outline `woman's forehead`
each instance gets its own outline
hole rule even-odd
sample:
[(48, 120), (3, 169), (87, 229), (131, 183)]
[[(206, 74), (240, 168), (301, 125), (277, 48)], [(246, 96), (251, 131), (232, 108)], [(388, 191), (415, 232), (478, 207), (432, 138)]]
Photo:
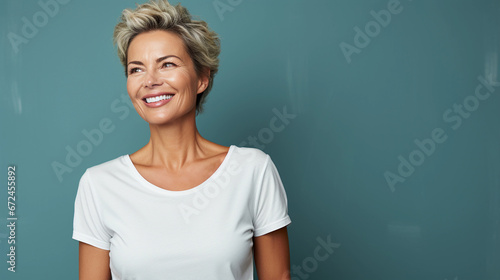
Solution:
[(171, 32), (157, 30), (138, 34), (131, 42), (128, 49), (128, 60), (141, 59), (154, 59), (168, 55), (175, 55), (184, 60), (187, 54), (183, 40), (176, 34)]

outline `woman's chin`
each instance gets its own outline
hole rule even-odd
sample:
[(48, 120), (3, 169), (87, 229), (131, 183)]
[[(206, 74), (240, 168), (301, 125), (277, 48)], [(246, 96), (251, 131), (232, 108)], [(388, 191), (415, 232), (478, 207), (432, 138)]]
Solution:
[(175, 123), (178, 122), (178, 117), (174, 116), (149, 116), (151, 117), (142, 118), (150, 125), (161, 126), (166, 125), (170, 125)]
[(190, 121), (195, 119), (196, 113), (196, 108), (194, 105), (193, 108), (188, 110), (181, 110), (183, 111), (178, 110), (174, 112), (169, 110), (167, 112), (160, 110), (153, 112), (142, 111), (141, 118), (151, 125), (167, 125), (177, 123), (185, 123), (186, 121), (190, 122)]
[(143, 119), (150, 125), (159, 126), (168, 125), (174, 123), (171, 119), (158, 119), (154, 118), (156, 119)]

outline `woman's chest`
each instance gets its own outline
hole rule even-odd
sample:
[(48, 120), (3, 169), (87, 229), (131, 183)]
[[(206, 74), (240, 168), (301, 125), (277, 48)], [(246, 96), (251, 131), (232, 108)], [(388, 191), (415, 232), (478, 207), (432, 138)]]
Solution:
[(186, 199), (167, 201), (151, 201), (147, 203), (132, 203), (128, 205), (123, 205), (115, 214), (118, 218), (108, 223), (114, 233), (111, 239), (110, 257), (112, 270), (123, 275), (135, 275), (144, 272), (145, 267), (153, 275), (163, 275), (173, 273), (172, 277), (182, 270), (184, 274), (220, 270), (248, 266), (252, 259), (253, 233), (253, 226), (252, 219), (244, 202), (240, 201), (237, 198), (223, 195), (208, 197), (201, 192)]

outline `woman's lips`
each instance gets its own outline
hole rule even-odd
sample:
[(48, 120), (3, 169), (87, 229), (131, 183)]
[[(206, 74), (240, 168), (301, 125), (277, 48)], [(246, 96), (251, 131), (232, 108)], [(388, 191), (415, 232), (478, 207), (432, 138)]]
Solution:
[(152, 97), (143, 98), (143, 101), (146, 106), (152, 108), (154, 108), (162, 106), (169, 102), (173, 97), (175, 95), (171, 94), (162, 94), (164, 95), (159, 95)]

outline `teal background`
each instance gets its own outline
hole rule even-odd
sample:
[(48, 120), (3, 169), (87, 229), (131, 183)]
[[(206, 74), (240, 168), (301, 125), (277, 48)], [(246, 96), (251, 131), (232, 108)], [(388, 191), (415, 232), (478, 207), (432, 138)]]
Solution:
[[(282, 1), (245, 0), (187, 0), (182, 2), (191, 12), (205, 20), (222, 38), (221, 68), (202, 114), (197, 117), (198, 128), (205, 138), (223, 145), (240, 145), (250, 137), (258, 137), (258, 146), (271, 156), (279, 171), (287, 192), (292, 223), (289, 227), (293, 279), (447, 280), (470, 279), (500, 279), (500, 89), (499, 76), (500, 2), (495, 0), (463, 1), (418, 1), (402, 0), (386, 26), (376, 23), (371, 11), (378, 12), (398, 3), (392, 0)], [(7, 272), (7, 226), (0, 226), (0, 279), (78, 279), (78, 243), (71, 239), (74, 200), (79, 178), (88, 167), (139, 149), (149, 138), (148, 126), (127, 103), (124, 73), (112, 44), (112, 32), (122, 10), (136, 6), (132, 0), (70, 1), (58, 3), (59, 11), (15, 50), (8, 37), (9, 32), (22, 36), (23, 16), (33, 23), (33, 16), (43, 10), (37, 1), (6, 0), (0, 3), (1, 38), (0, 79), (0, 162), (0, 212), (1, 224), (7, 225), (7, 165), (17, 165), (17, 184), (16, 273)], [(87, 138), (81, 132), (99, 128), (99, 121), (108, 118), (115, 127), (77, 164), (59, 178), (53, 170), (54, 161), (66, 165), (67, 147), (74, 149)], [(281, 130), (269, 135), (270, 120), (284, 109), (295, 117)], [(491, 93), (485, 100), (473, 99), (479, 75), (489, 82)], [(315, 254), (319, 239), (332, 241), (337, 248), (320, 261)], [(425, 145), (428, 155), (414, 141), (430, 139), (434, 129), (441, 129), (445, 142)], [(365, 29), (368, 24), (373, 36), (363, 41), (355, 28)], [(344, 55), (341, 44), (358, 48), (350, 55)], [(446, 113), (465, 101), (467, 111)], [(387, 181), (385, 173), (391, 171), (393, 184)], [(485, 95), (489, 92), (484, 85), (479, 91)]]

